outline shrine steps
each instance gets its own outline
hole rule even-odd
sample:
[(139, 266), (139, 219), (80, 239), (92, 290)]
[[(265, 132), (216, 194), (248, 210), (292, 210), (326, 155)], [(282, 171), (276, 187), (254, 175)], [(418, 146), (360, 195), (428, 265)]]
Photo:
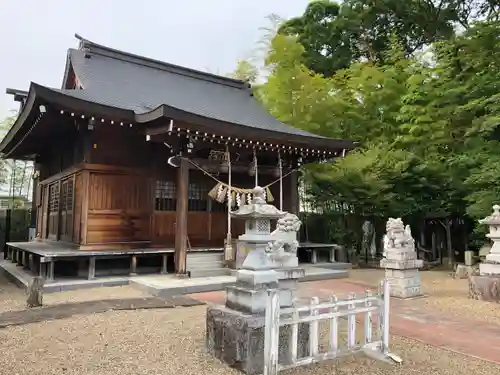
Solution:
[(188, 253), (186, 261), (186, 270), (191, 278), (226, 276), (230, 275), (230, 270), (224, 266), (224, 254), (221, 250), (216, 252), (210, 252)]

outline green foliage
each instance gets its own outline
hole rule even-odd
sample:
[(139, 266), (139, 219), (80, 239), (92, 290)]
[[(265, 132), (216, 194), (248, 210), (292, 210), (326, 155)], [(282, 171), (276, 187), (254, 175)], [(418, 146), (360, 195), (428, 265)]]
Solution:
[[(0, 159), (0, 185), (2, 185), (4, 190), (7, 190), (10, 196), (29, 197), (32, 186), (31, 181), (32, 183), (33, 164), (29, 161), (6, 159)], [(5, 118), (4, 120), (0, 122), (0, 132), (2, 139), (14, 123), (16, 118), (14, 115)], [(13, 201), (14, 208), (16, 205), (15, 201)]]
[(247, 60), (240, 60), (237, 62), (237, 66), (234, 72), (229, 75), (229, 77), (252, 83), (256, 82), (259, 73), (257, 68), (253, 65)]
[[(323, 208), (330, 202), (348, 203), (352, 213), (375, 219), (390, 216), (410, 217), (416, 221), (426, 217), (462, 216), (467, 212), (474, 220), (490, 214), (492, 203), (500, 203), (500, 45), (500, 22), (493, 16), (485, 20), (470, 22), (470, 11), (464, 19), (464, 3), (442, 2), (455, 11), (444, 18), (444, 24), (457, 21), (466, 26), (460, 34), (454, 35), (444, 31), (446, 27), (436, 27), (424, 44), (432, 42), (424, 52), (414, 53), (414, 45), (402, 42), (402, 35), (412, 35), (407, 29), (396, 30), (392, 35), (385, 35), (377, 50), (377, 59), (360, 59), (360, 55), (343, 59), (334, 57), (314, 60), (317, 56), (311, 52), (324, 42), (316, 39), (324, 36), (321, 27), (329, 27), (344, 11), (342, 7), (325, 1), (312, 3), (302, 18), (289, 21), (272, 41), (266, 63), (270, 73), (268, 80), (260, 89), (263, 102), (276, 117), (297, 127), (323, 135), (359, 141), (360, 147), (335, 163), (317, 165), (308, 169), (306, 179), (312, 187), (309, 192)], [(342, 4), (355, 4), (353, 0)], [(400, 12), (413, 3), (409, 2)]]
[(348, 68), (353, 61), (385, 62), (384, 52), (390, 47), (392, 36), (402, 45), (404, 53), (409, 55), (428, 44), (453, 35), (453, 23), (459, 20), (458, 10), (455, 1), (441, 1), (438, 6), (433, 0), (409, 0), (405, 1), (393, 0), (345, 0), (341, 4), (325, 0), (310, 2), (302, 16), (287, 21), (280, 28), (280, 33), (296, 36), (305, 49), (304, 53), (306, 65), (316, 72), (331, 76), (338, 70)]

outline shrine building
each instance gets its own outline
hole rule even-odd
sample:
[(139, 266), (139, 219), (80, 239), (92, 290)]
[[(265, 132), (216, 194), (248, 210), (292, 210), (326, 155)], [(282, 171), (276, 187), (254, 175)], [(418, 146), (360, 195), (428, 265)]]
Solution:
[(302, 165), (340, 157), (355, 146), (351, 141), (330, 139), (288, 126), (269, 115), (253, 95), (249, 83), (138, 56), (94, 43), (77, 35), (79, 46), (68, 50), (61, 87), (56, 89), (32, 82), (28, 91), (7, 90), (21, 106), (17, 120), (0, 144), (3, 158), (34, 161), (34, 211), (36, 215), (36, 239), (30, 242), (9, 243), (9, 259), (53, 281), (55, 274), (68, 275), (79, 274), (83, 268), (89, 279), (110, 266), (114, 256), (130, 263), (134, 274), (139, 264), (163, 272), (189, 273), (189, 254), (210, 253), (224, 254), (224, 247), (243, 233), (245, 223), (229, 219), (228, 211), (251, 199), (251, 189), (258, 184), (266, 189), (266, 199), (281, 209), (298, 215), (298, 168)]

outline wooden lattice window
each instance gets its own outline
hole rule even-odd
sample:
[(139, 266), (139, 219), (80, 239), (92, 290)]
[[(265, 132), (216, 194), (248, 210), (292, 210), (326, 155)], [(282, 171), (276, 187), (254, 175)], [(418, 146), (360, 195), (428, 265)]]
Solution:
[(174, 182), (170, 181), (156, 181), (155, 202), (155, 211), (176, 211), (176, 186)]
[(200, 183), (190, 183), (188, 187), (188, 211), (208, 211), (208, 188), (206, 184)]
[(58, 212), (59, 208), (59, 184), (57, 183), (50, 186), (49, 191), (50, 202), (49, 206), (50, 210), (51, 213), (56, 212)]
[[(170, 181), (156, 181), (155, 202), (155, 211), (176, 211), (176, 186), (174, 182)], [(205, 184), (193, 183), (188, 184), (188, 211), (207, 211), (208, 188)]]
[(62, 211), (66, 211), (67, 207), (66, 202), (67, 204), (67, 199), (68, 187), (67, 182), (63, 182), (61, 186), (61, 192), (60, 203), (61, 209)]
[(68, 211), (73, 211), (74, 195), (74, 180), (72, 179), (71, 178), (68, 182), (67, 186), (67, 190), (66, 207)]

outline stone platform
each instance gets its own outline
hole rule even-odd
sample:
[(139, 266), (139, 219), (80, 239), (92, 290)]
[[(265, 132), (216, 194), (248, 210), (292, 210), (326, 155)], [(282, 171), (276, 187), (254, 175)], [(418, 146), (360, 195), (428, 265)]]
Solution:
[[(130, 277), (124, 276), (111, 276), (107, 277), (102, 277), (91, 280), (76, 278), (61, 279), (44, 285), (44, 293), (49, 293), (65, 291), (69, 291), (83, 289), (88, 289), (100, 287), (109, 287), (127, 285), (130, 283)], [(26, 288), (34, 277), (33, 274), (19, 267), (7, 260), (0, 260), (0, 275), (4, 276), (20, 288)]]
[[(220, 306), (207, 308), (206, 321), (206, 348), (215, 357), (233, 367), (249, 375), (263, 374), (264, 357), (265, 317), (247, 314)], [(278, 360), (280, 364), (291, 364), (291, 359), (287, 350), (292, 338), (292, 325), (280, 327), (280, 346)], [(297, 354), (299, 358), (308, 356), (309, 330), (308, 324), (299, 324)]]
[(479, 300), (495, 302), (500, 303), (500, 275), (474, 275), (469, 278), (469, 298)]
[[(161, 276), (144, 276), (131, 278), (131, 284), (140, 288), (155, 296), (169, 296), (177, 294), (184, 294), (217, 291), (224, 291), (226, 287), (234, 285), (236, 281), (235, 275), (227, 276), (210, 277), (193, 279), (179, 279), (172, 275), (165, 275)], [(338, 270), (325, 269), (305, 264), (300, 266), (305, 269), (305, 276), (299, 280), (301, 282), (326, 280), (346, 278), (350, 275), (348, 269)]]
[[(234, 284), (236, 280), (235, 275), (187, 279), (182, 279), (170, 274), (168, 275), (120, 276), (98, 277), (92, 280), (87, 280), (80, 278), (66, 278), (48, 283), (44, 284), (44, 292), (46, 293), (103, 287), (120, 286), (129, 284), (142, 289), (156, 296), (168, 296), (193, 293), (225, 290), (226, 287)], [(29, 283), (33, 278), (33, 274), (27, 271), (8, 260), (0, 260), (0, 274), (2, 274), (18, 286), (25, 289)], [(350, 268), (350, 264), (342, 263), (343, 269), (330, 270), (308, 265), (304, 265), (306, 272), (305, 277), (299, 281), (312, 281), (338, 279), (348, 277), (348, 268)]]

